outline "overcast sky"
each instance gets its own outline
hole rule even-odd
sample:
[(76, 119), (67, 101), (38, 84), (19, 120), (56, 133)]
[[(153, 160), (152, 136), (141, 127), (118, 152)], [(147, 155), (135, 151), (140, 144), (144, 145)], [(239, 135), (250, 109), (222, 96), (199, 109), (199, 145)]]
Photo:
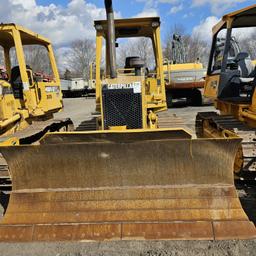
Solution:
[[(95, 35), (93, 24), (93, 20), (105, 18), (104, 0), (9, 0), (0, 0), (1, 7), (0, 10), (0, 22), (6, 23), (13, 22), (24, 26), (49, 38), (59, 52), (64, 51), (71, 41), (78, 39), (89, 38), (94, 39)], [(165, 38), (171, 27), (175, 24), (182, 24), (185, 28), (187, 33), (196, 33), (208, 41), (211, 37), (211, 28), (220, 18), (223, 14), (254, 4), (256, 0), (113, 0), (116, 17), (124, 17), (160, 16), (162, 21), (162, 37)]]

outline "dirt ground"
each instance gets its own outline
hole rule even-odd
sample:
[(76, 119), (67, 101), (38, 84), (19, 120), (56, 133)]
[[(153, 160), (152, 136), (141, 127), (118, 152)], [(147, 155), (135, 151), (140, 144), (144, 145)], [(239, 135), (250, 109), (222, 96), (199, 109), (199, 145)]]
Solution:
[(0, 256), (12, 256), (16, 255), (21, 256), (98, 256), (239, 256), (256, 256), (255, 245), (256, 245), (255, 241), (223, 241), (219, 242), (203, 241), (121, 241), (119, 242), (108, 242), (86, 243), (42, 243), (20, 244), (0, 244)]
[[(131, 241), (109, 242), (79, 243), (39, 243), (17, 244), (12, 244), (0, 243), (0, 256), (12, 256), (16, 255), (21, 256), (116, 256), (120, 255), (125, 256), (206, 256), (235, 256), (239, 255), (246, 256), (256, 255), (256, 240), (252, 240), (248, 241), (219, 241), (215, 242), (211, 241)], [(65, 107), (63, 112), (59, 113), (54, 117), (58, 118), (71, 117), (76, 127), (80, 122), (90, 118), (91, 112), (93, 112), (95, 107), (94, 103), (94, 99), (77, 98), (75, 99), (64, 99)], [(195, 107), (188, 107), (183, 102), (175, 103), (174, 109), (167, 110), (171, 113), (183, 118), (187, 126), (192, 130), (194, 130), (194, 124), (196, 113), (200, 111), (214, 111), (213, 107), (208, 105), (201, 108)]]
[(62, 112), (55, 114), (54, 118), (58, 119), (71, 118), (74, 123), (75, 126), (78, 126), (82, 121), (90, 119), (91, 115), (91, 113), (95, 111), (95, 99), (93, 98), (65, 98), (64, 101), (64, 109)]
[[(75, 125), (78, 126), (82, 121), (87, 120), (91, 118), (91, 113), (95, 111), (95, 98), (65, 98), (64, 101), (64, 110), (56, 115), (55, 113), (55, 118), (58, 119), (67, 118), (71, 118)], [(213, 106), (206, 104), (202, 107), (193, 107), (187, 106), (185, 101), (176, 101), (173, 108), (169, 109), (168, 112), (179, 117), (183, 119), (190, 130), (194, 131), (195, 118), (197, 113), (201, 111), (202, 112), (213, 111), (215, 110)]]

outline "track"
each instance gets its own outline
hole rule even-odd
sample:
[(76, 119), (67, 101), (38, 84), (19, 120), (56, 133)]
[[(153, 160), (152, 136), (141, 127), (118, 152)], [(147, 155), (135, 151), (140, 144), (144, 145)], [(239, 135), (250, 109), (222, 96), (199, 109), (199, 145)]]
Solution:
[(187, 128), (183, 119), (175, 114), (172, 114), (167, 111), (166, 112), (162, 112), (158, 114), (158, 126), (160, 129), (169, 128), (182, 128), (187, 129)]
[[(242, 150), (243, 154), (242, 158), (243, 162), (244, 162), (240, 171), (238, 175), (242, 179), (240, 180), (245, 180), (249, 182), (255, 182), (256, 178), (256, 128), (251, 128), (244, 123), (229, 115), (225, 115), (221, 116), (214, 112), (203, 112), (198, 114), (196, 120), (196, 132), (198, 137), (206, 137), (203, 130), (204, 124), (203, 124), (206, 120), (214, 132), (213, 134), (229, 131), (231, 136), (232, 135), (242, 138)], [(212, 136), (215, 137), (215, 135)]]
[(0, 156), (0, 191), (6, 192), (11, 190), (11, 178), (9, 174), (8, 166), (1, 154)]
[[(171, 128), (183, 128), (187, 130), (192, 132), (186, 125), (183, 119), (175, 114), (172, 114), (167, 111), (166, 112), (162, 112), (158, 114), (158, 126), (160, 129)], [(97, 116), (94, 116), (92, 119), (81, 122), (77, 128), (74, 130), (79, 131), (92, 131), (97, 130)]]
[(74, 130), (79, 131), (93, 131), (97, 130), (97, 117), (93, 117), (92, 119), (81, 122), (77, 128)]

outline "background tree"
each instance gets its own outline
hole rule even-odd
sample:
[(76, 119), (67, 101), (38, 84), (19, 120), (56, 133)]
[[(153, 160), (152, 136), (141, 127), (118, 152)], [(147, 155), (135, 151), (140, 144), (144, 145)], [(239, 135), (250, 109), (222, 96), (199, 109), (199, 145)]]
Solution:
[(155, 66), (155, 62), (153, 48), (151, 39), (147, 38), (135, 38), (122, 43), (119, 47), (117, 51), (117, 61), (118, 65), (120, 68), (124, 68), (125, 64), (125, 60), (127, 57), (138, 56), (144, 61), (146, 66), (150, 68), (152, 68)]
[(72, 74), (70, 70), (68, 69), (66, 69), (64, 75), (64, 79), (67, 80), (71, 80), (72, 76)]
[[(35, 45), (28, 45), (23, 47), (26, 64), (30, 66), (32, 68), (33, 72), (39, 72), (44, 73), (48, 75), (52, 75), (52, 71), (49, 58), (47, 49), (43, 46)], [(10, 51), (10, 55), (12, 66), (13, 67), (18, 65), (18, 62), (16, 52), (14, 47)]]
[(67, 61), (68, 69), (76, 76), (82, 77), (87, 80), (89, 80), (90, 67), (90, 63), (94, 61), (95, 59), (95, 55), (96, 51), (95, 44), (93, 40), (85, 39), (83, 40), (76, 40), (71, 43), (71, 46), (69, 51), (66, 57)]
[(48, 74), (52, 74), (52, 71), (49, 58), (47, 49), (43, 46), (39, 46), (35, 45), (36, 46), (24, 46), (24, 51), (26, 62), (26, 64), (30, 66), (34, 72), (42, 72)]
[(209, 56), (210, 48), (210, 43), (201, 39), (200, 38), (200, 37), (195, 34), (191, 35), (185, 33), (185, 30), (183, 26), (178, 24), (175, 24), (170, 30), (167, 35), (164, 43), (163, 52), (164, 58), (166, 58), (170, 60), (172, 59), (173, 51), (172, 47), (173, 35), (176, 34), (181, 36), (184, 47), (185, 62), (194, 62), (198, 60), (198, 59), (205, 65), (203, 66), (207, 66)]
[[(242, 28), (243, 29), (238, 29), (238, 32), (234, 31), (234, 35), (235, 37), (238, 42), (242, 52), (247, 52), (254, 61), (256, 58), (256, 49), (255, 45), (256, 39), (256, 28), (251, 28), (251, 30), (246, 29)], [(249, 33), (246, 32), (248, 31)]]

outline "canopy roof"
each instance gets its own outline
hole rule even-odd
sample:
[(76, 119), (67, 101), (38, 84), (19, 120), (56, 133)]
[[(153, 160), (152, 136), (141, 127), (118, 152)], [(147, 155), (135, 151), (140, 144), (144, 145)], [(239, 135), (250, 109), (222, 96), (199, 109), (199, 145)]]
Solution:
[(50, 41), (42, 36), (29, 30), (24, 28), (21, 26), (11, 23), (12, 24), (7, 24), (1, 23), (0, 26), (0, 45), (4, 47), (10, 47), (10, 48), (14, 46), (14, 41), (13, 36), (11, 32), (14, 30), (16, 30), (20, 32), (21, 39), (23, 45), (46, 45), (50, 44)]
[(256, 4), (253, 5), (245, 8), (228, 14), (223, 16), (222, 20), (213, 28), (213, 33), (215, 34), (223, 28), (225, 28), (228, 21), (233, 21), (232, 24), (232, 28), (251, 27), (256, 27)]
[[(153, 29), (160, 26), (160, 18), (158, 17), (150, 17), (148, 18), (143, 18), (121, 19), (116, 19), (115, 22), (116, 38), (137, 37), (152, 37), (153, 33)], [(106, 36), (107, 32), (107, 21), (105, 20), (101, 20), (99, 21), (95, 21), (95, 27), (98, 32), (102, 32), (104, 37)]]

